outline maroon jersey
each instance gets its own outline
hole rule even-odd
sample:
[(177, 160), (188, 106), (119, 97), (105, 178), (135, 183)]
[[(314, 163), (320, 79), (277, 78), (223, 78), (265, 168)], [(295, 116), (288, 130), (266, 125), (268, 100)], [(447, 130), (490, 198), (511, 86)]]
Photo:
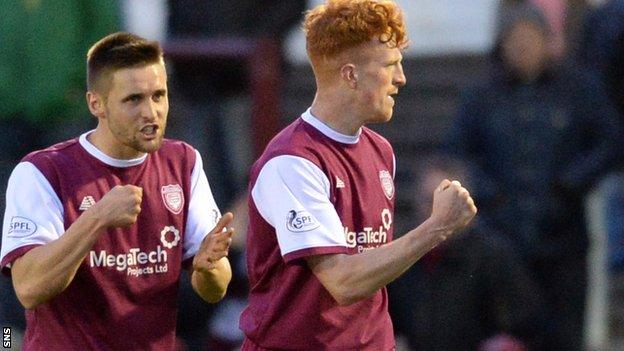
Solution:
[(392, 240), (393, 230), (394, 188), (393, 183), (394, 159), (391, 147), (385, 139), (364, 127), (357, 137), (340, 135), (312, 116), (308, 111), (274, 138), (252, 169), (250, 183), (248, 247), (248, 271), (251, 289), (248, 306), (242, 314), (240, 325), (247, 337), (243, 349), (318, 350), (389, 350), (394, 348), (393, 328), (388, 312), (387, 290), (383, 288), (370, 297), (349, 306), (340, 306), (315, 276), (302, 258), (312, 255), (336, 253), (354, 254), (377, 247)]
[(203, 173), (199, 156), (193, 148), (182, 142), (166, 140), (158, 151), (118, 167), (104, 162), (84, 147), (94, 149), (82, 135), (80, 142), (74, 139), (28, 155), (16, 170), (34, 166), (35, 173), (45, 178), (38, 186), (49, 186), (57, 198), (41, 205), (54, 207), (55, 200), (60, 204), (63, 228), (47, 227), (47, 217), (39, 213), (24, 213), (22, 206), (8, 206), (3, 235), (6, 243), (16, 248), (8, 251), (3, 250), (2, 266), (6, 267), (18, 257), (38, 245), (43, 245), (59, 236), (89, 207), (99, 200), (114, 186), (132, 184), (143, 188), (141, 210), (136, 223), (127, 228), (115, 228), (103, 233), (87, 255), (69, 286), (57, 296), (31, 310), (26, 310), (27, 326), (24, 342), (24, 349), (67, 350), (107, 349), (114, 350), (173, 350), (175, 341), (178, 283), (183, 261), (190, 262), (208, 228), (214, 226), (218, 213), (205, 212), (205, 217), (216, 216), (203, 225), (189, 219), (192, 175), (194, 171)]

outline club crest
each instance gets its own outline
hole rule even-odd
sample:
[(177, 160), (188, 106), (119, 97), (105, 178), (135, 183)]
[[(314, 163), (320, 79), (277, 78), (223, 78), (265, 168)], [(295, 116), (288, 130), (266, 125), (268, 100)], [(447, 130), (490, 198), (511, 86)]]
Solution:
[(382, 170), (379, 172), (379, 176), (381, 183), (382, 188), (384, 192), (384, 193), (388, 199), (392, 199), (394, 194), (394, 186), (392, 177), (388, 171), (386, 170)]
[(162, 186), (161, 191), (162, 198), (164, 203), (168, 210), (175, 214), (179, 214), (182, 210), (184, 205), (184, 197), (182, 187), (178, 184), (172, 184), (170, 185)]

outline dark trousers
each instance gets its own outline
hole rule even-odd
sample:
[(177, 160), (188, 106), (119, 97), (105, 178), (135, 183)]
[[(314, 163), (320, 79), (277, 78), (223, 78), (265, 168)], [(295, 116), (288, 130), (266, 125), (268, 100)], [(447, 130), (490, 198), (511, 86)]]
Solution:
[(547, 320), (544, 350), (555, 351), (583, 351), (584, 318), (587, 284), (586, 254), (578, 254), (567, 257), (549, 260), (545, 259), (535, 261), (529, 266), (537, 284), (541, 287), (545, 305)]

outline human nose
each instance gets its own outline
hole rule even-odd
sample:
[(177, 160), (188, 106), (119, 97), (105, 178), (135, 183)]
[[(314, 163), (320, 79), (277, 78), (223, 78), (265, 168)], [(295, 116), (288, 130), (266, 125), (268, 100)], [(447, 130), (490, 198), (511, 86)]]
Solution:
[(406, 78), (404, 74), (402, 65), (400, 62), (398, 65), (398, 68), (395, 73), (394, 81), (394, 85), (398, 86), (399, 87), (404, 86), (406, 83)]
[(158, 112), (158, 106), (155, 102), (148, 99), (143, 105), (141, 111), (141, 118), (147, 121), (153, 121), (157, 119), (159, 113)]

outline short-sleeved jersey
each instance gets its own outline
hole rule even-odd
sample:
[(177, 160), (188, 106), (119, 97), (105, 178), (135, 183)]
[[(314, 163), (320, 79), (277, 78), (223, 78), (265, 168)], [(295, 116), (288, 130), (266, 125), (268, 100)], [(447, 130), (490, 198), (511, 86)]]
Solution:
[(380, 289), (371, 297), (348, 306), (340, 306), (311, 271), (303, 258), (313, 255), (338, 253), (351, 255), (375, 248), (391, 241), (393, 233), (394, 187), (393, 183), (394, 159), (392, 148), (386, 140), (364, 126), (356, 137), (337, 133), (317, 119), (308, 111), (276, 136), (252, 168), (250, 184), (247, 254), (250, 289), (249, 304), (242, 314), (240, 324), (247, 338), (243, 350), (390, 350), (394, 348), (393, 328), (388, 312), (388, 301), (386, 288)]
[(184, 263), (190, 263), (204, 237), (214, 226), (220, 214), (212, 196), (199, 153), (184, 142), (165, 140), (158, 151), (133, 160), (119, 160), (108, 157), (92, 145), (84, 135), (79, 137), (27, 155), (12, 173), (7, 190), (7, 204), (3, 226), (3, 243), (0, 257), (2, 270), (8, 274), (11, 263), (31, 249), (58, 239), (82, 213), (99, 201), (113, 186), (131, 184), (143, 188), (141, 211), (135, 224), (125, 228), (111, 228), (101, 235), (88, 253), (68, 287), (54, 298), (26, 312), (27, 326), (24, 342), (24, 350), (105, 350), (134, 349), (170, 350), (174, 348), (179, 275)]

